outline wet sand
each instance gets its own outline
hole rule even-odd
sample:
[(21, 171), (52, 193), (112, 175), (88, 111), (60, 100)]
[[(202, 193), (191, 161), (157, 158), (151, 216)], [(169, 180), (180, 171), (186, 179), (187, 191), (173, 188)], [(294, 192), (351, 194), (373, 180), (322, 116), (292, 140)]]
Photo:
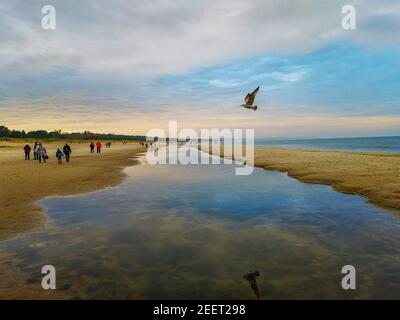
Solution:
[[(287, 172), (289, 176), (294, 177), (304, 182), (324, 184), (331, 185), (333, 189), (339, 192), (361, 195), (367, 197), (369, 202), (387, 209), (394, 209), (397, 213), (400, 208), (400, 154), (361, 152), (329, 151), (278, 148), (256, 147), (254, 153), (254, 165), (261, 168), (280, 171)], [(220, 154), (224, 155), (222, 149)]]
[[(45, 224), (45, 216), (36, 201), (48, 196), (77, 194), (94, 191), (102, 188), (118, 184), (125, 177), (121, 169), (133, 164), (131, 156), (145, 150), (134, 142), (124, 145), (120, 142), (113, 143), (110, 149), (103, 147), (101, 155), (89, 153), (89, 143), (71, 143), (72, 154), (70, 163), (66, 163), (64, 158), (62, 166), (58, 164), (55, 155), (56, 150), (64, 145), (65, 141), (44, 143), (50, 158), (46, 164), (31, 160), (24, 161), (23, 142), (8, 142), (0, 141), (0, 240), (9, 239), (19, 234), (41, 229)], [(30, 158), (33, 159), (33, 151)], [(30, 144), (33, 149), (33, 143)]]

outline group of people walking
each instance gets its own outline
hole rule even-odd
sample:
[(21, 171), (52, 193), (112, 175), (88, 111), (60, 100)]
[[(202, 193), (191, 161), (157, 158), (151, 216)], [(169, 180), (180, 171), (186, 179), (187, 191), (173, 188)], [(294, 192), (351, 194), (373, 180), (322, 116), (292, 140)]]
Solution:
[[(42, 143), (35, 142), (33, 149), (34, 160), (38, 160), (39, 163), (44, 162), (49, 159), (46, 149)], [(62, 150), (58, 148), (55, 155), (57, 159), (59, 164), (62, 164), (62, 159), (65, 157), (66, 162), (70, 162), (70, 157), (72, 153), (72, 150), (68, 143), (65, 143)], [(96, 143), (92, 142), (90, 144), (90, 152), (94, 154), (95, 147), (97, 153), (100, 154), (101, 152), (102, 144), (99, 140)], [(27, 144), (23, 147), (25, 155), (25, 160), (30, 160), (30, 155), (32, 150), (31, 145)], [(111, 148), (111, 142), (106, 142), (106, 148)]]
[(146, 141), (146, 143), (142, 142), (140, 142), (140, 146), (145, 146), (147, 150), (148, 149), (150, 145), (151, 148), (153, 145), (153, 144), (151, 141), (149, 145)]
[[(35, 142), (35, 144), (33, 148), (34, 160), (38, 160), (40, 164), (42, 162), (46, 163), (49, 158), (46, 149), (42, 143)], [(59, 164), (63, 163), (62, 162), (62, 158), (65, 157), (66, 161), (69, 162), (72, 151), (71, 147), (66, 143), (63, 148), (63, 150), (57, 149), (56, 156), (57, 159)], [(30, 154), (32, 150), (29, 144), (26, 144), (24, 147), (25, 156), (25, 160), (30, 160)]]
[(72, 152), (72, 150), (70, 146), (66, 143), (63, 148), (63, 151), (62, 151), (59, 149), (57, 149), (56, 156), (57, 159), (59, 164), (62, 164), (62, 159), (65, 155), (66, 162), (70, 162), (70, 156)]
[[(101, 153), (101, 151), (102, 145), (100, 141), (97, 141), (96, 144), (93, 142), (90, 143), (90, 152), (93, 153), (94, 153), (94, 150), (96, 146), (96, 151), (97, 153)], [(108, 142), (107, 145), (108, 147)], [(111, 146), (111, 143), (110, 144)]]

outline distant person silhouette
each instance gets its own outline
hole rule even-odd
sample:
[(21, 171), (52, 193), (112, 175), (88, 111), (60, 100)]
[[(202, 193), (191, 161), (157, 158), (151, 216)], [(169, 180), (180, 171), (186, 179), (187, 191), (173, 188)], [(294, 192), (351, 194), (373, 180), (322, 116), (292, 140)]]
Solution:
[(56, 156), (56, 157), (58, 160), (58, 164), (62, 164), (62, 158), (64, 155), (60, 149), (57, 149)]
[(93, 153), (94, 153), (95, 144), (92, 142), (90, 144), (90, 152)]
[(42, 161), (42, 159), (44, 163), (46, 163), (46, 159), (48, 159), (46, 148), (40, 143), (39, 142), (38, 155), (39, 163), (43, 162)]
[(38, 142), (35, 142), (33, 150), (34, 152), (34, 160), (38, 160), (38, 150), (39, 146)]
[(97, 141), (96, 145), (97, 153), (101, 153), (101, 149), (102, 145), (100, 141)]
[(30, 160), (30, 156), (31, 148), (29, 144), (27, 144), (24, 146), (25, 160)]
[(63, 148), (63, 152), (65, 156), (66, 160), (66, 162), (69, 162), (70, 160), (70, 155), (72, 152), (71, 147), (66, 143)]

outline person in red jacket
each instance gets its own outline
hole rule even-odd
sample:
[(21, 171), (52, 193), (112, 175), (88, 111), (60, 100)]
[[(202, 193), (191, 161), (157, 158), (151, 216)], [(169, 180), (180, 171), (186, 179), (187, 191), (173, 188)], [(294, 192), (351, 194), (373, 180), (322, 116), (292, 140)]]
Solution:
[(96, 145), (97, 151), (98, 154), (99, 152), (100, 154), (101, 150), (102, 145), (100, 141), (97, 141)]
[(30, 160), (30, 156), (31, 148), (29, 144), (26, 144), (24, 147), (25, 156), (25, 160)]

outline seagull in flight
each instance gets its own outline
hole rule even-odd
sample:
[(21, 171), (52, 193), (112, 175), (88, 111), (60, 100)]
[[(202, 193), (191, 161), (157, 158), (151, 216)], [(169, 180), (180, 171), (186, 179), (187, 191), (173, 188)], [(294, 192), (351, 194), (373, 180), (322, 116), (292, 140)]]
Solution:
[(254, 101), (256, 96), (258, 92), (260, 87), (257, 87), (252, 93), (248, 93), (246, 97), (245, 98), (245, 104), (242, 104), (241, 106), (248, 109), (252, 109), (252, 110), (256, 111), (258, 107), (256, 106), (258, 105), (253, 106)]

